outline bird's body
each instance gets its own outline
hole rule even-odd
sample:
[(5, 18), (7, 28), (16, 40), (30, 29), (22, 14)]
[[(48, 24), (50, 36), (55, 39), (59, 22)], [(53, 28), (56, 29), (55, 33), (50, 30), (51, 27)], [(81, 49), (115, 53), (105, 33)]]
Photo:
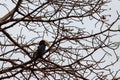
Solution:
[(42, 40), (39, 44), (38, 49), (36, 54), (36, 58), (41, 58), (43, 55), (45, 51), (46, 46)]
[(41, 40), (39, 43), (39, 45), (33, 56), (35, 58), (42, 58), (45, 52), (46, 45), (47, 46), (49, 46), (49, 42), (45, 40)]

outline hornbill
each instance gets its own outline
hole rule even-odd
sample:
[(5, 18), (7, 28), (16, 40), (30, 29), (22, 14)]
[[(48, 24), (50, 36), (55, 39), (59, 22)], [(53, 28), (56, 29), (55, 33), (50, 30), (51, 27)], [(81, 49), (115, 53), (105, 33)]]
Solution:
[(50, 44), (47, 40), (41, 40), (39, 43), (39, 45), (36, 50), (34, 54), (33, 53), (33, 58), (42, 58), (45, 52), (45, 49), (47, 45), (49, 48)]
[[(33, 62), (34, 62), (31, 66), (33, 65), (33, 69), (35, 64), (36, 66), (36, 59), (41, 58), (42, 58), (45, 52), (45, 49), (47, 45), (49, 48), (50, 44), (47, 40), (41, 40), (39, 43), (39, 45), (35, 51), (33, 55)], [(33, 74), (35, 75), (35, 77), (39, 79), (36, 75), (33, 70), (32, 69), (30, 75)]]

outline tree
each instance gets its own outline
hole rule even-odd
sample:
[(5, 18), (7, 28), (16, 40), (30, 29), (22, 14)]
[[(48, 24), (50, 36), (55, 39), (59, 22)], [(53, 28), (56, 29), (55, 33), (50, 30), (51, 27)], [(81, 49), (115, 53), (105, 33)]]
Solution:
[[(119, 47), (119, 40), (115, 41), (114, 38), (119, 37), (120, 33), (119, 32), (120, 30), (117, 24), (120, 16), (117, 11), (117, 17), (113, 22), (106, 21), (110, 19), (110, 14), (104, 14), (109, 10), (105, 7), (109, 3), (111, 3), (107, 0), (51, 0), (10, 0), (9, 2), (14, 5), (14, 9), (10, 9), (6, 1), (0, 3), (0, 6), (9, 11), (6, 14), (0, 18), (0, 64), (1, 62), (0, 71), (0, 79), (32, 80), (32, 79), (41, 80), (89, 80), (87, 79), (96, 80), (105, 80), (109, 79), (118, 80), (120, 77), (118, 74), (120, 73), (120, 68), (117, 68), (117, 71), (112, 68), (116, 65), (119, 61), (119, 57), (118, 53)], [(36, 60), (34, 65), (33, 62), (32, 56), (34, 53), (34, 49), (41, 39), (46, 39), (50, 41), (51, 45), (50, 47), (46, 49), (46, 52), (42, 59)], [(111, 62), (110, 59), (114, 59)], [(87, 23), (87, 27), (85, 26)]]

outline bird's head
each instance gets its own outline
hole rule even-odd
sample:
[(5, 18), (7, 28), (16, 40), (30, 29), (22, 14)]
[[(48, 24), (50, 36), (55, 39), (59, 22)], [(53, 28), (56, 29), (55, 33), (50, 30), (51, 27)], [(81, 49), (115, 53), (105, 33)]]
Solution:
[(38, 46), (43, 44), (44, 45), (50, 47), (50, 42), (46, 40), (41, 40), (39, 43), (39, 45), (36, 45), (34, 49), (34, 53), (35, 52), (38, 50)]
[(44, 44), (49, 47), (50, 46), (50, 42), (46, 40), (41, 40), (39, 44), (39, 45)]

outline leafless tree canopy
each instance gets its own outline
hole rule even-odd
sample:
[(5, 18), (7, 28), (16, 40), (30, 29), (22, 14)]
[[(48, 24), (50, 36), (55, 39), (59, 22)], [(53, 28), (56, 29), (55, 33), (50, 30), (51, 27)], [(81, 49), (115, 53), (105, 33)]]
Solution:
[[(120, 44), (119, 40), (114, 39), (120, 37), (120, 30), (117, 24), (120, 20), (120, 16), (118, 12), (116, 12), (117, 16), (115, 19), (110, 22), (110, 14), (105, 14), (110, 8), (108, 10), (107, 5), (111, 2), (108, 0), (3, 0), (3, 2), (0, 2), (0, 7), (2, 7), (2, 11), (6, 14), (0, 18), (0, 80), (4, 79), (19, 80), (89, 80), (87, 79), (94, 80), (118, 80), (120, 77), (120, 69), (118, 66), (116, 71), (114, 69), (115, 65), (119, 63), (119, 59), (118, 50), (120, 50), (119, 45)], [(46, 49), (46, 52), (42, 59), (39, 59), (34, 62), (37, 64), (33, 64), (32, 56), (34, 53), (34, 49), (36, 45), (38, 45), (39, 41), (43, 39), (47, 39), (46, 40), (50, 41), (51, 45), (50, 47)], [(13, 8), (8, 8), (11, 3)], [(4, 10), (7, 11), (8, 12), (4, 12)]]

